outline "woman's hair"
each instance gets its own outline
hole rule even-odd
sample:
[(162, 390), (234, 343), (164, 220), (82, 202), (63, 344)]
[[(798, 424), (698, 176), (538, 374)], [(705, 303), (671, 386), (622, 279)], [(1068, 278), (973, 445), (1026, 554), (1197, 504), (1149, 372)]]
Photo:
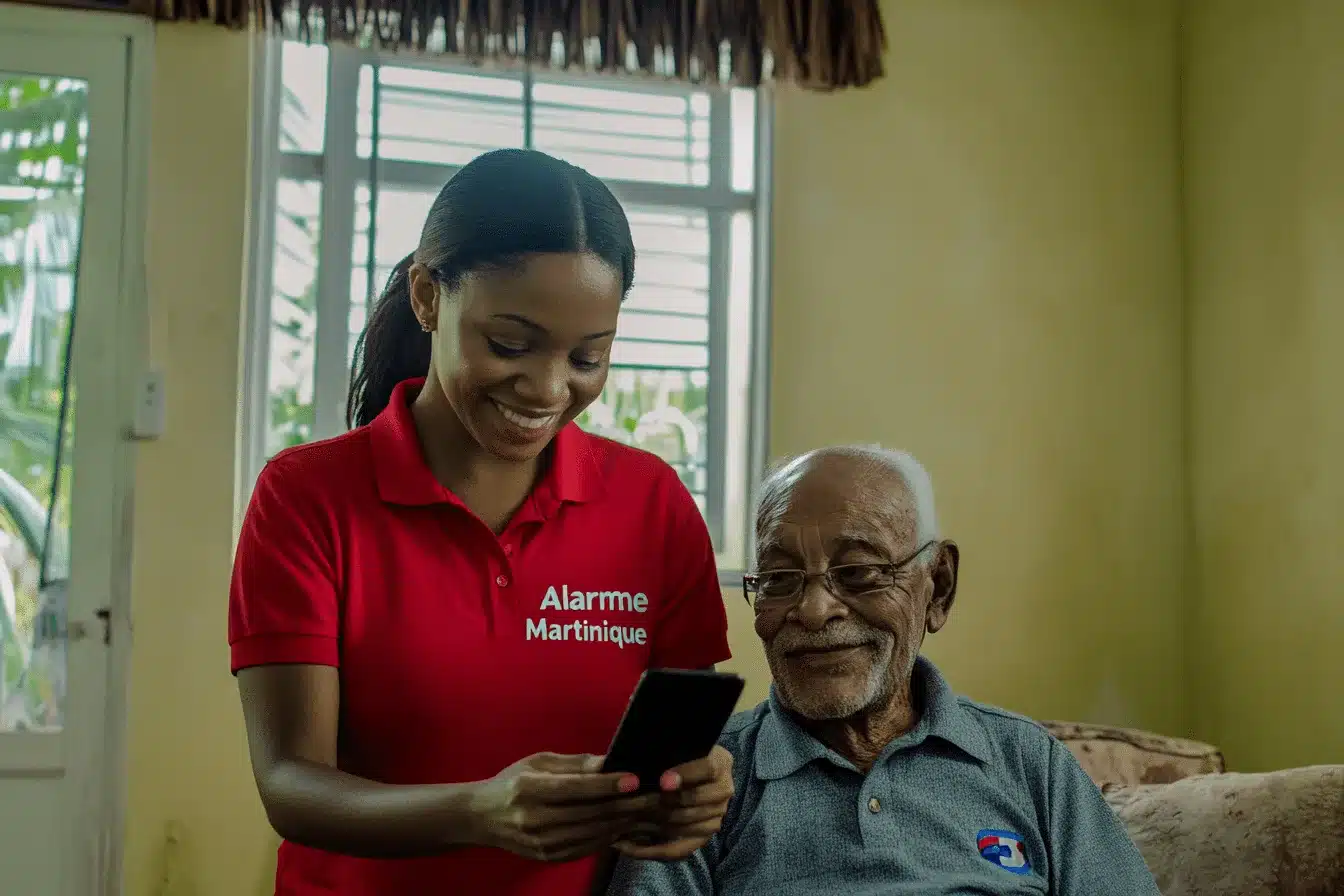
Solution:
[(423, 332), (411, 306), (409, 269), (415, 261), (427, 267), (435, 281), (454, 291), (466, 275), (479, 270), (514, 268), (531, 254), (592, 252), (620, 273), (623, 298), (633, 281), (635, 252), (627, 217), (615, 197), (600, 180), (580, 168), (535, 150), (507, 149), (482, 154), (457, 172), (439, 193), (428, 214), (417, 249), (396, 265), (358, 340), (354, 354), (347, 405), (347, 423), (353, 427), (368, 424), (388, 405), (394, 386), (403, 380), (426, 375), (430, 360), (430, 334)]

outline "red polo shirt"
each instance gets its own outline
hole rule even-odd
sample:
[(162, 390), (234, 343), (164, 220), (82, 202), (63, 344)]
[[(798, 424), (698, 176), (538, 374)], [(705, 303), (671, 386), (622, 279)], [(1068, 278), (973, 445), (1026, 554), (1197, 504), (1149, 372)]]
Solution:
[[(342, 688), (339, 767), (352, 774), (391, 784), (467, 782), (489, 778), (522, 757), (539, 752), (602, 753), (607, 748), (637, 678), (648, 667), (704, 668), (729, 658), (725, 613), (710, 539), (699, 510), (671, 467), (651, 454), (585, 433), (572, 423), (556, 435), (550, 469), (498, 537), (432, 476), (421, 452), (409, 405), (421, 381), (399, 384), (387, 409), (371, 424), (336, 438), (290, 449), (270, 461), (256, 484), (237, 548), (230, 599), (229, 628), (233, 670), (278, 662), (339, 666)], [(287, 842), (280, 846), (276, 888), (284, 896), (464, 894), (586, 896), (594, 861), (544, 865), (490, 849), (467, 849), (424, 860), (373, 860), (334, 855)]]

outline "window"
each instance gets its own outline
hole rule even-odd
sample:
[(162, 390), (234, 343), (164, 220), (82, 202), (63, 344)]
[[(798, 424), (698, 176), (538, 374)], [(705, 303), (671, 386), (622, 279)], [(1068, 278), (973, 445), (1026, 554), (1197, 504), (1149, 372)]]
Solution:
[(751, 90), (694, 87), (658, 81), (482, 69), (364, 49), (273, 43), (259, 85), (254, 150), (253, 276), (245, 412), (245, 472), (249, 486), (268, 457), (285, 447), (342, 433), (349, 364), (369, 307), (397, 261), (414, 248), (431, 201), (457, 168), (492, 148), (533, 147), (567, 159), (604, 179), (627, 210), (638, 254), (636, 280), (622, 313), (606, 391), (578, 422), (590, 431), (656, 452), (674, 466), (706, 515), (723, 570), (741, 570), (748, 541), (748, 499), (764, 459), (766, 236), (768, 185), (769, 107)]

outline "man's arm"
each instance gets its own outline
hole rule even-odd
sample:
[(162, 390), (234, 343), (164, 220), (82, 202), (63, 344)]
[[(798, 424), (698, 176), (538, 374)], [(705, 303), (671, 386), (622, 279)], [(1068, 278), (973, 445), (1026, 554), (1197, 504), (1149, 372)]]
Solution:
[(1049, 837), (1051, 892), (1055, 896), (1162, 896), (1140, 853), (1129, 837), (1123, 824), (1106, 803), (1099, 790), (1066, 747), (1052, 739), (1050, 746), (1049, 776), (1050, 824)]
[(717, 896), (712, 871), (718, 846), (718, 835), (687, 859), (675, 862), (662, 862), (638, 860), (622, 857), (617, 864), (606, 896)]

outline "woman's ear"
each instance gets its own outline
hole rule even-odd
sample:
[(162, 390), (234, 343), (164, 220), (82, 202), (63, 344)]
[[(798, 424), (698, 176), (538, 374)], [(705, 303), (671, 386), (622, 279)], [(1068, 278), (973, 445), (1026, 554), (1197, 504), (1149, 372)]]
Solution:
[(959, 572), (959, 549), (955, 542), (945, 541), (938, 544), (938, 552), (930, 571), (932, 580), (932, 593), (926, 614), (926, 628), (929, 633), (936, 633), (945, 625), (956, 596)]
[(418, 262), (411, 265), (408, 272), (410, 301), (415, 314), (425, 332), (433, 332), (438, 326), (439, 291), (437, 284), (428, 268)]

